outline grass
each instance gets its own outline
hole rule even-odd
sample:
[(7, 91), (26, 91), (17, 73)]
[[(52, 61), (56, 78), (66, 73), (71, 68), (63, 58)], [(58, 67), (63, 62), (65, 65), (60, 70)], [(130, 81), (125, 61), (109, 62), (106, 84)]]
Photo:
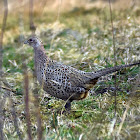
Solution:
[[(120, 139), (138, 139), (140, 135), (139, 134), (140, 125), (139, 124), (139, 113), (140, 105), (139, 86), (136, 86), (136, 81), (139, 77), (139, 71), (140, 69), (137, 65), (136, 67), (125, 69), (118, 73), (117, 78), (118, 91), (117, 92), (117, 117), (114, 121), (114, 98), (113, 94), (114, 84), (114, 74), (101, 78), (94, 88), (90, 91), (89, 95), (85, 100), (72, 102), (72, 107), (73, 113), (61, 115), (57, 111), (62, 109), (64, 102), (55, 98), (48, 96), (39, 88), (39, 105), (43, 129), (43, 137), (48, 140), (55, 139), (82, 140), (80, 139), (103, 139), (110, 140), (115, 138)], [(45, 44), (46, 53), (52, 58), (65, 64), (70, 65), (78, 69), (86, 71), (91, 71), (98, 70), (105, 67), (110, 67), (114, 65), (114, 59), (112, 42), (112, 38), (109, 8), (107, 7), (103, 9), (98, 8), (96, 9), (85, 10), (84, 8), (78, 8), (70, 12), (62, 13), (60, 16), (59, 22), (56, 22), (55, 13), (50, 13), (44, 14), (38, 19), (39, 13), (35, 13), (35, 23), (37, 26), (37, 32)], [(19, 25), (19, 19), (15, 18), (11, 13), (8, 18), (7, 30), (4, 37), (3, 66), (6, 81), (16, 93), (9, 95), (9, 91), (3, 90), (1, 96), (6, 100), (3, 109), (4, 126), (3, 129), (4, 135), (6, 139), (19, 139), (14, 127), (12, 112), (12, 105), (10, 101), (12, 97), (15, 106), (18, 123), (22, 138), (27, 140), (27, 128), (25, 120), (24, 102), (23, 73), (23, 60), (26, 63), (29, 76), (30, 109), (31, 121), (31, 127), (33, 139), (37, 139), (37, 125), (36, 116), (37, 114), (35, 106), (33, 91), (35, 89), (32, 72), (34, 71), (33, 52), (32, 47), (24, 46), (19, 42), (19, 37), (21, 34), (25, 35), (29, 34), (27, 17), (22, 22), (25, 28), (23, 30)], [(113, 19), (116, 39), (115, 41), (117, 50), (116, 54), (117, 58), (117, 64), (120, 65), (126, 63), (131, 63), (139, 59), (140, 40), (139, 36), (140, 30), (139, 25), (140, 19), (138, 14), (133, 9), (121, 10), (123, 11), (115, 10), (113, 12)], [(118, 130), (123, 118), (123, 115), (127, 107), (129, 106), (123, 126), (119, 134), (117, 135)], [(113, 128), (113, 124), (115, 121), (115, 128)]]

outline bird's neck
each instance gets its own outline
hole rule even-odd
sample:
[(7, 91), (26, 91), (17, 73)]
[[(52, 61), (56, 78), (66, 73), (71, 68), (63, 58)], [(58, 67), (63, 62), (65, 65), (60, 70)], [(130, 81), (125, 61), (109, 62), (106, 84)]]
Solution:
[(38, 48), (34, 48), (35, 55), (35, 59), (38, 58), (46, 58), (48, 56), (45, 54), (45, 50), (43, 46), (42, 46)]
[(35, 55), (34, 53), (35, 60), (34, 58), (35, 62), (35, 68), (36, 72), (41, 68), (42, 69), (46, 64), (48, 60), (49, 62), (49, 59), (45, 52), (45, 50), (43, 46), (42, 46), (38, 48), (35, 48), (34, 51)]

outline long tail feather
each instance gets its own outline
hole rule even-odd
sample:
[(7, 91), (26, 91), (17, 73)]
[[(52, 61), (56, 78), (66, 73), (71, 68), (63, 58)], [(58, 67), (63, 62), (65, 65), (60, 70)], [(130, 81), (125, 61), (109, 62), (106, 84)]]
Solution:
[(97, 71), (92, 74), (93, 75), (93, 79), (96, 78), (100, 78), (98, 77), (104, 76), (111, 73), (118, 71), (124, 68), (129, 67), (136, 65), (140, 65), (140, 61), (137, 62), (132, 64), (125, 65), (121, 65), (109, 68), (104, 69)]

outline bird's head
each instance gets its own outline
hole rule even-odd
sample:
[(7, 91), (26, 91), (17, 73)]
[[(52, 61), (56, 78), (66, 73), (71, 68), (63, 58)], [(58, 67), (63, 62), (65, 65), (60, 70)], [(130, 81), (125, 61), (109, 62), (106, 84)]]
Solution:
[(42, 43), (40, 39), (35, 36), (32, 36), (30, 37), (24, 41), (24, 44), (27, 44), (33, 47), (33, 48), (37, 48), (41, 47)]

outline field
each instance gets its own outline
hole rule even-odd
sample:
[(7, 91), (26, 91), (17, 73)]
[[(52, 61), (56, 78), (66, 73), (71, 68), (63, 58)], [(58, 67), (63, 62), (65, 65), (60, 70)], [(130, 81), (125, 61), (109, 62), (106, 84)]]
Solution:
[[(40, 139), (51, 140), (55, 139), (62, 140), (92, 140), (101, 139), (110, 140), (114, 139), (123, 140), (136, 140), (140, 139), (140, 66), (131, 67), (109, 75), (100, 78), (97, 84), (91, 89), (87, 98), (83, 100), (72, 102), (72, 111), (63, 114), (61, 113), (64, 109), (65, 101), (52, 97), (44, 92), (36, 81), (34, 74), (34, 59), (33, 48), (23, 44), (24, 40), (31, 34), (31, 30), (29, 28), (29, 6), (27, 1), (22, 1), (19, 3), (16, 1), (12, 1), (8, 3), (9, 7), (8, 18), (6, 23), (6, 27), (3, 38), (3, 68), (2, 66), (3, 73), (0, 78), (1, 82), (0, 87), (0, 102), (1, 106), (0, 113), (0, 133), (3, 139), (13, 140), (20, 139)], [(87, 2), (84, 0), (79, 4), (79, 0), (76, 1), (72, 0), (70, 2), (62, 1), (55, 1), (54, 2), (42, 0), (40, 3), (36, 0), (34, 6), (33, 22), (36, 27), (36, 34), (40, 37), (44, 44), (46, 53), (49, 57), (62, 63), (87, 72), (99, 70), (103, 68), (115, 66), (114, 58), (116, 57), (117, 65), (133, 63), (134, 62), (140, 60), (140, 4), (139, 0), (133, 1), (123, 1), (117, 0), (112, 3), (112, 12), (110, 12), (109, 3), (108, 1), (93, 1)], [(0, 15), (0, 29), (2, 29), (4, 9), (3, 2), (0, 2), (0, 7), (3, 9)], [(112, 29), (111, 16), (112, 14), (114, 33), (114, 40), (113, 40)], [(117, 86), (116, 99), (114, 94), (116, 85)], [(27, 101), (27, 91), (29, 91), (29, 101)], [(113, 41), (115, 42), (115, 54), (114, 52), (114, 48)], [(115, 80), (115, 73), (116, 75), (116, 83)]]

